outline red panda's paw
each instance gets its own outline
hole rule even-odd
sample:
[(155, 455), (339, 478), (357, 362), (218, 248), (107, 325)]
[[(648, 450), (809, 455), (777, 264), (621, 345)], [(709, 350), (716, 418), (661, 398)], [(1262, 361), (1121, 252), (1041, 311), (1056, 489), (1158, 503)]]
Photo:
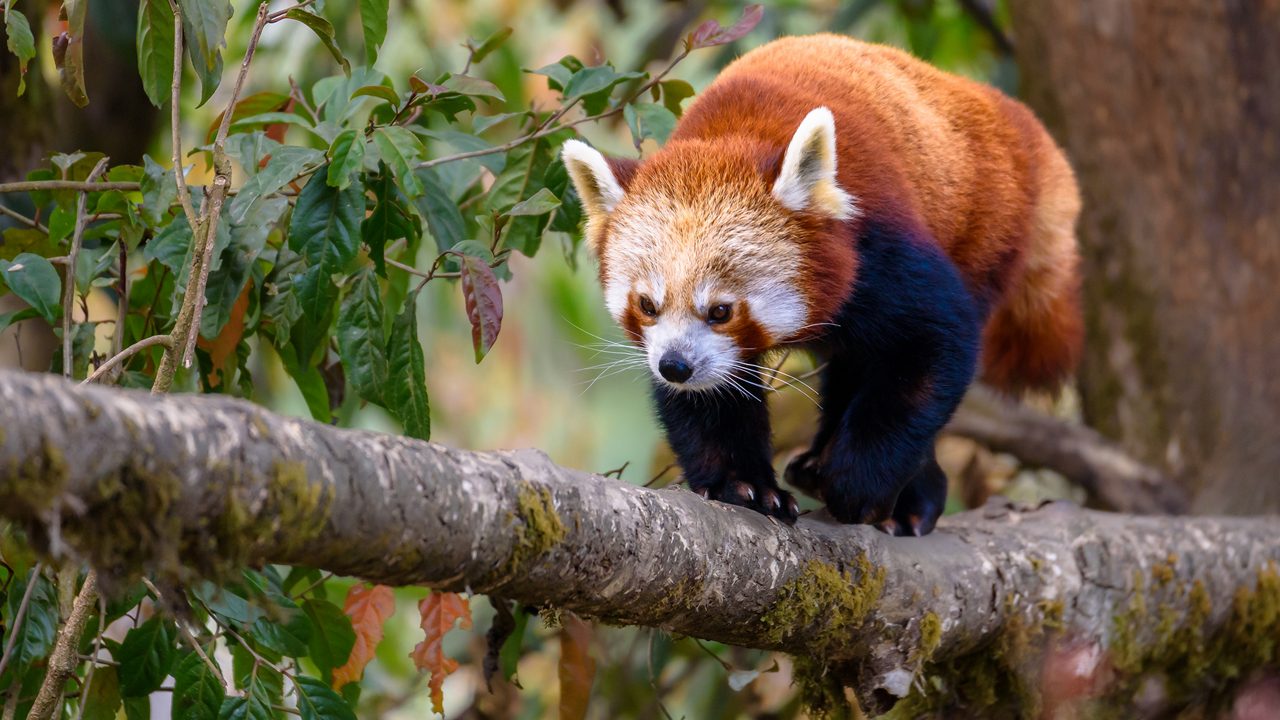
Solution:
[(784, 478), (790, 486), (816, 499), (821, 499), (827, 481), (821, 469), (818, 454), (813, 448), (801, 453), (789, 461), (784, 472)]
[(881, 493), (869, 492), (864, 488), (851, 489), (840, 483), (831, 483), (824, 489), (823, 498), (831, 515), (841, 523), (850, 524), (867, 524), (874, 525), (891, 534), (896, 534), (896, 527), (892, 526), (894, 503), (897, 492), (897, 488), (885, 487)]
[(777, 486), (772, 477), (753, 482), (735, 480), (728, 480), (708, 489), (706, 495), (709, 499), (749, 508), (767, 516), (776, 518), (787, 524), (793, 524), (798, 516), (799, 508), (793, 497), (788, 493)]
[(898, 496), (891, 519), (883, 524), (882, 530), (898, 536), (924, 536), (932, 532), (945, 507), (947, 488), (947, 477), (930, 454), (920, 469)]

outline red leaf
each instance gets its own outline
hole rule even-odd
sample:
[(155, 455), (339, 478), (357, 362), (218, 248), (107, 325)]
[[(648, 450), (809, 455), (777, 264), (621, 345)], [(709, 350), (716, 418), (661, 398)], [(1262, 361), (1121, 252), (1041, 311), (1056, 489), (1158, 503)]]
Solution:
[(559, 667), (560, 691), (560, 720), (582, 720), (586, 715), (596, 668), (596, 664), (590, 653), (590, 644), (593, 633), (592, 626), (569, 611), (562, 611), (561, 647)]
[(416, 646), (410, 655), (418, 669), (432, 672), (429, 685), (434, 712), (443, 715), (443, 703), (442, 684), (446, 676), (458, 669), (458, 663), (444, 654), (442, 643), (443, 638), (458, 622), (461, 629), (471, 629), (472, 623), (468, 600), (455, 593), (433, 591), (419, 603), (421, 625), (426, 638)]
[(344, 611), (350, 617), (356, 637), (354, 645), (346, 663), (333, 671), (333, 688), (339, 691), (346, 683), (359, 681), (367, 664), (373, 659), (376, 647), (383, 637), (383, 624), (394, 612), (395, 606), (392, 588), (381, 585), (369, 586), (358, 584), (351, 587), (345, 600)]
[(483, 259), (468, 255), (460, 255), (462, 263), (461, 282), (467, 314), (472, 326), (472, 334), (476, 362), (479, 363), (491, 348), (496, 340), (500, 330), (503, 316), (503, 300), (501, 290), (496, 277), (489, 266)]
[(690, 50), (715, 46), (730, 43), (743, 37), (753, 29), (761, 20), (763, 13), (762, 5), (757, 4), (747, 6), (738, 22), (728, 28), (723, 28), (716, 20), (709, 20), (701, 24), (686, 40), (686, 48)]

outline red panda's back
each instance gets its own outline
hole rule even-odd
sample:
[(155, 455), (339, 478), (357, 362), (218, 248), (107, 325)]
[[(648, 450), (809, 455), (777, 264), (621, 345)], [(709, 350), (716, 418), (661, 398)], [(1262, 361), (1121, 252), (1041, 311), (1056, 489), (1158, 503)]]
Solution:
[[(1080, 342), (1079, 313), (1075, 306), (1076, 260), (1074, 224), (1079, 208), (1078, 193), (1066, 159), (1028, 108), (990, 87), (939, 70), (896, 49), (829, 34), (783, 38), (752, 50), (727, 67), (687, 110), (672, 139), (749, 135), (783, 149), (803, 117), (816, 106), (827, 106), (835, 115), (839, 182), (854, 196), (862, 215), (907, 218), (924, 226), (954, 261), (971, 286), (997, 309), (988, 333), (985, 363), (990, 380), (1006, 387), (1052, 385), (1074, 366)], [(1037, 327), (1054, 328), (1046, 338), (1033, 331)]]

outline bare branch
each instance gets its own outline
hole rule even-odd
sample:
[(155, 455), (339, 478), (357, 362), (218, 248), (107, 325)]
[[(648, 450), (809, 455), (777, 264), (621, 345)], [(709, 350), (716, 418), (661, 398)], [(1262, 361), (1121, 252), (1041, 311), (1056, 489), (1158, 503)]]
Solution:
[(97, 369), (84, 380), (81, 384), (88, 384), (98, 381), (109, 373), (116, 367), (143, 350), (157, 345), (161, 345), (167, 348), (173, 348), (173, 338), (169, 335), (157, 335), (140, 340), (102, 363)]
[(1106, 508), (1126, 512), (1149, 513), (1186, 513), (1188, 501), (1178, 484), (1159, 470), (1139, 462), (1093, 430), (1080, 424), (1066, 422), (1003, 398), (986, 388), (977, 386), (972, 388), (945, 431), (974, 440), (998, 452), (1008, 452), (1025, 464), (1054, 470), (1082, 488)]
[(0, 215), (5, 215), (16, 221), (47, 234), (49, 230), (47, 227), (35, 220), (13, 210), (0, 203)]
[(71, 611), (59, 635), (48, 661), (46, 673), (35, 701), (28, 716), (29, 720), (49, 720), (59, 711), (65, 683), (74, 675), (79, 662), (77, 645), (91, 611), (97, 599), (97, 574), (90, 570), (76, 598)]
[(184, 45), (181, 9), (175, 0), (169, 0), (174, 17), (174, 62), (171, 85), (171, 141), (172, 161), (179, 200), (190, 227), (195, 231), (198, 225), (182, 163), (180, 114)]
[(6, 183), (0, 183), (0, 194), (8, 193), (65, 190), (84, 192), (125, 191), (135, 191), (140, 189), (140, 184), (136, 182), (120, 181), (95, 182), (85, 181), (53, 180), (40, 180), (38, 181), (21, 181)]
[[(67, 263), (63, 293), (63, 321), (62, 325), (63, 361), (63, 375), (70, 379), (73, 369), (72, 342), (72, 319), (75, 295), (75, 278), (76, 264), (86, 223), (86, 208), (88, 191), (82, 191), (77, 198), (76, 217)], [(108, 163), (108, 157), (103, 157), (94, 167), (85, 181), (91, 185), (105, 169)]]

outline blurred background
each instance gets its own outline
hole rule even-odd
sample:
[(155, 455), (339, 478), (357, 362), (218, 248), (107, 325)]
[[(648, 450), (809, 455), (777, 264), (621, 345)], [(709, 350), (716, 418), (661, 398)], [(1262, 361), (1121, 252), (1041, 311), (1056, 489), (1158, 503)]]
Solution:
[[(1280, 421), (1280, 311), (1275, 288), (1280, 261), (1279, 169), (1280, 44), (1258, 39), (1277, 13), (1256, 3), (1137, 9), (1119, 1), (1006, 3), (1002, 0), (767, 1), (761, 25), (739, 42), (692, 55), (672, 73), (700, 91), (734, 56), (780, 35), (830, 31), (895, 45), (948, 70), (989, 83), (1030, 100), (1071, 156), (1083, 183), (1086, 211), (1082, 225), (1090, 342), (1080, 384), (1055, 401), (1031, 399), (1038, 408), (1089, 423), (1186, 487), (1196, 511), (1237, 512), (1280, 510), (1280, 483), (1274, 483)], [(504, 290), (506, 311), (501, 336), (482, 364), (476, 364), (458, 287), (433, 282), (420, 313), (435, 441), (476, 449), (538, 447), (559, 463), (647, 484), (671, 462), (651, 413), (644, 374), (633, 370), (611, 372), (593, 344), (622, 339), (604, 311), (593, 262), (571, 237), (552, 233), (535, 260), (516, 255)], [(412, 72), (427, 77), (463, 65), (463, 41), (511, 26), (512, 39), (473, 72), (498, 85), (513, 108), (556, 105), (543, 77), (525, 72), (573, 54), (590, 64), (608, 58), (619, 70), (660, 70), (669, 62), (689, 28), (708, 16), (731, 22), (745, 3), (575, 0), (393, 1), (391, 28), (376, 65), (401, 87)], [(116, 163), (139, 163), (144, 153), (168, 165), (164, 117), (145, 98), (134, 67), (137, 0), (91, 1), (86, 48), (90, 105), (78, 110), (57, 90), (52, 56), (43, 51), (34, 70), (52, 82), (28, 82), (27, 96), (15, 100), (13, 57), (0, 52), (0, 181), (19, 178), (53, 152), (100, 148)], [(593, 645), (598, 666), (591, 717), (794, 717), (800, 710), (785, 657), (669, 637), (658, 631), (599, 628)], [(448, 717), (542, 717), (555, 714), (558, 689), (554, 629), (531, 627), (518, 674), (523, 691), (501, 683), (486, 692), (478, 662), (485, 649), (481, 631), (451, 633), (445, 645), (465, 663), (444, 685)], [(1030, 502), (1063, 497), (1089, 503), (1086, 492), (1051, 471), (1021, 467), (1017, 460), (957, 437), (943, 437), (938, 454), (954, 485), (950, 509), (977, 506), (995, 492)], [(366, 677), (362, 717), (426, 717), (425, 683), (407, 657), (417, 637), (412, 610), (399, 613)], [(339, 70), (313, 34), (296, 23), (280, 23), (265, 31), (246, 93), (312, 83)], [(253, 398), (279, 412), (309, 416), (299, 391), (269, 352), (255, 353)], [(773, 396), (779, 463), (806, 443), (815, 407), (801, 393), (787, 389)], [(29, 321), (4, 331), (0, 362), (47, 368), (52, 336)], [(210, 103), (198, 108), (194, 87), (184, 100), (185, 146), (199, 147), (231, 87), (226, 81)], [(581, 128), (595, 145), (618, 156), (652, 153), (652, 140), (636, 149), (622, 120)], [(327, 0), (326, 16), (352, 20), (338, 29), (339, 45), (360, 47), (356, 0)], [(340, 410), (343, 424), (397, 431), (383, 411), (351, 401)], [(237, 0), (226, 56), (240, 58), (255, 4)], [(50, 3), (36, 34), (57, 32), (56, 3)], [(487, 604), (475, 601), (476, 628), (488, 627)], [(813, 365), (797, 356), (784, 367), (799, 376)], [(410, 589), (399, 594), (406, 609), (421, 595)], [(105, 296), (88, 314), (114, 312)], [(198, 163), (192, 183), (210, 177)]]

